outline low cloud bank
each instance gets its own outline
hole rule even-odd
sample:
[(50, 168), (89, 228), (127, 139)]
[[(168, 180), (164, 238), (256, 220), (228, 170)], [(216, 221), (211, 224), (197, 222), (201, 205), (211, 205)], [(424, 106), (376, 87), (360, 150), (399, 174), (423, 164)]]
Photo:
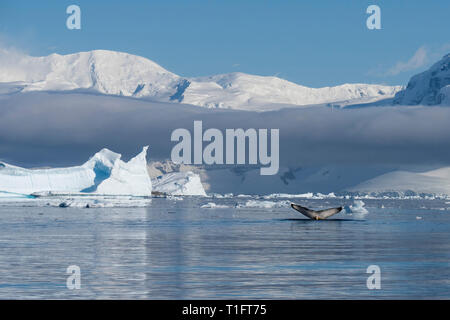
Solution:
[(77, 164), (104, 147), (124, 154), (125, 159), (133, 155), (144, 145), (150, 145), (149, 158), (153, 160), (169, 158), (171, 149), (176, 143), (170, 141), (171, 132), (177, 128), (185, 128), (193, 132), (193, 120), (203, 120), (203, 129), (212, 128), (224, 129), (229, 128), (280, 128), (280, 166), (298, 166), (339, 164), (386, 165), (450, 165), (450, 108), (440, 107), (376, 107), (338, 110), (325, 107), (300, 108), (261, 113), (204, 109), (192, 106), (144, 101), (126, 98), (79, 93), (34, 93), (4, 95), (0, 97), (0, 159), (11, 163), (30, 167), (47, 165), (58, 166)]

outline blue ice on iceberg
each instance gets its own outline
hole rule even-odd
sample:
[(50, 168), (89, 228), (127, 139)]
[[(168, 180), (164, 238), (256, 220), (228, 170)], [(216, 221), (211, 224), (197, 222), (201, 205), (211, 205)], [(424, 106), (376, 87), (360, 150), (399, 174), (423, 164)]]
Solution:
[(83, 165), (65, 168), (39, 169), (27, 169), (11, 165), (4, 163), (0, 163), (0, 191), (11, 193), (24, 194), (30, 194), (42, 192), (83, 193), (91, 193), (107, 195), (119, 195), (150, 196), (152, 191), (152, 183), (147, 171), (147, 165), (146, 158), (148, 147), (147, 145), (138, 155), (127, 162), (121, 161), (121, 155), (107, 149), (103, 149), (92, 157)]

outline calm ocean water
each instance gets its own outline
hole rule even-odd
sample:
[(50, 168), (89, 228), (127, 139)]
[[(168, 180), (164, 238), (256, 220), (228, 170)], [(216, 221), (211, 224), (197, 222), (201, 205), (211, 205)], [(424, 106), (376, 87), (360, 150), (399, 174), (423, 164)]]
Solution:
[[(443, 200), (365, 200), (369, 214), (362, 219), (340, 213), (329, 220), (319, 221), (307, 220), (290, 208), (234, 208), (239, 198), (213, 199), (214, 203), (230, 206), (226, 208), (207, 209), (199, 207), (211, 200), (186, 198), (182, 200), (153, 199), (151, 206), (144, 208), (86, 208), (24, 207), (0, 207), (0, 299), (23, 299), (38, 298), (51, 299), (94, 298), (141, 299), (262, 298), (307, 299), (318, 298), (339, 299), (362, 298), (450, 299), (450, 215), (449, 204)], [(368, 265), (378, 265), (381, 270), (381, 290), (369, 290), (366, 285)], [(81, 290), (68, 290), (66, 268), (71, 265), (79, 265), (81, 273)], [(341, 205), (342, 200), (322, 200), (299, 200), (295, 202), (314, 207)]]

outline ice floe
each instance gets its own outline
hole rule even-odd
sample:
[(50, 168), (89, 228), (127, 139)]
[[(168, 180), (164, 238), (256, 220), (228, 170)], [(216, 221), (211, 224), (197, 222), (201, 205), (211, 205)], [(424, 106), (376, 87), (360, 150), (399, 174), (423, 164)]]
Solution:
[(243, 204), (239, 204), (238, 203), (237, 208), (276, 208), (289, 207), (290, 203), (289, 201), (277, 201), (257, 200), (248, 200)]
[(202, 207), (200, 208), (230, 208), (230, 206), (222, 204), (217, 204), (213, 202), (209, 202), (200, 206)]

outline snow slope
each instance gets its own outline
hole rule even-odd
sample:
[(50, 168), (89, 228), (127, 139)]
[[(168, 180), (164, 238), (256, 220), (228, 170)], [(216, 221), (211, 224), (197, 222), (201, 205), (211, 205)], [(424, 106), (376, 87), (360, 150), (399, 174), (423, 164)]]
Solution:
[(185, 103), (210, 107), (228, 107), (226, 108), (249, 110), (264, 107), (269, 110), (280, 108), (276, 105), (307, 105), (320, 104), (353, 100), (357, 101), (368, 98), (375, 97), (382, 99), (392, 97), (403, 87), (397, 86), (390, 86), (359, 84), (346, 84), (333, 87), (315, 88), (311, 88), (303, 86), (275, 77), (258, 76), (241, 73), (232, 73), (209, 77), (197, 78), (183, 91), (184, 98), (182, 101)]
[(337, 165), (330, 165), (328, 166), (318, 167), (307, 166), (303, 167), (291, 168), (281, 166), (277, 175), (269, 176), (261, 176), (257, 168), (244, 167), (228, 168), (206, 168), (202, 170), (197, 170), (200, 175), (208, 193), (216, 193), (223, 194), (231, 192), (237, 194), (265, 195), (275, 193), (283, 193), (294, 194), (314, 192), (327, 193), (336, 192), (340, 191), (387, 172), (390, 168), (387, 170), (382, 167), (362, 166), (353, 165), (349, 166)]
[(450, 107), (450, 85), (445, 85), (447, 86), (443, 87), (439, 90), (439, 95), (438, 93), (440, 104), (443, 105), (449, 105)]
[(411, 78), (405, 90), (398, 92), (395, 97), (394, 103), (398, 104), (409, 105), (450, 105), (450, 54), (448, 54), (432, 66), (426, 71), (416, 75)]
[(387, 192), (391, 191), (400, 192), (413, 191), (417, 193), (424, 193), (443, 194), (450, 195), (450, 167), (445, 167), (439, 169), (420, 173), (405, 171), (396, 171), (384, 174), (361, 183), (353, 187), (349, 188), (349, 191), (374, 192)]
[(122, 161), (120, 154), (104, 149), (97, 153), (82, 165), (68, 168), (40, 169), (26, 169), (4, 163), (0, 163), (0, 191), (12, 193), (29, 194), (41, 192), (91, 193), (113, 195), (123, 195), (150, 196), (152, 191), (151, 179), (148, 175), (146, 165), (146, 156), (148, 147), (144, 147), (141, 153), (134, 158), (127, 162)]
[[(23, 91), (34, 91), (38, 90), (51, 91), (86, 89), (105, 94), (141, 97), (146, 96), (167, 100), (176, 90), (176, 85), (181, 80), (178, 76), (166, 70), (150, 60), (141, 57), (119, 52), (100, 50), (65, 55), (53, 54), (42, 57), (33, 57), (25, 55), (16, 55), (14, 59), (8, 63), (0, 62), (0, 82), (21, 82), (23, 86)], [(4, 58), (6, 54), (2, 54), (0, 59)]]
[(346, 84), (334, 87), (309, 88), (275, 77), (258, 76), (241, 73), (234, 73), (198, 78), (184, 78), (168, 71), (152, 61), (145, 58), (121, 52), (98, 50), (65, 55), (53, 54), (42, 57), (33, 57), (21, 54), (7, 52), (3, 50), (0, 54), (0, 94), (24, 91), (60, 91), (85, 90), (97, 93), (150, 99), (159, 101), (184, 103), (205, 107), (241, 109), (246, 110), (257, 110), (278, 109), (287, 105), (307, 105), (346, 101), (352, 101), (356, 103), (362, 99), (386, 99), (394, 96), (403, 87), (362, 84)]

